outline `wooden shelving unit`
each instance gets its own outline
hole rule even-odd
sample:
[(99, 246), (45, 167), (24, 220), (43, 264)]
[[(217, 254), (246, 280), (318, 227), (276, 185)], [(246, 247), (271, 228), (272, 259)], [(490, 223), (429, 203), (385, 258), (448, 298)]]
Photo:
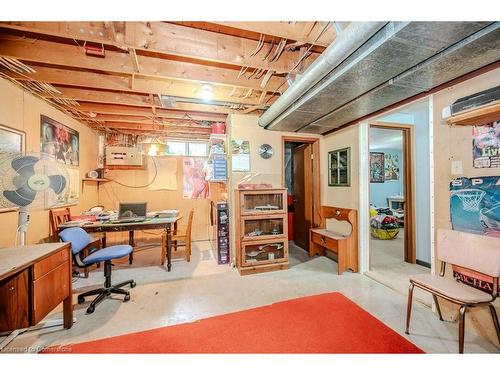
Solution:
[(449, 125), (462, 125), (466, 126), (475, 125), (480, 125), (500, 120), (500, 101), (497, 101), (481, 107), (461, 112), (450, 117), (445, 121)]
[(235, 193), (235, 215), (236, 235), (235, 242), (236, 264), (241, 275), (284, 269), (288, 269), (288, 230), (286, 200), (286, 189), (258, 189), (253, 190), (237, 189)]

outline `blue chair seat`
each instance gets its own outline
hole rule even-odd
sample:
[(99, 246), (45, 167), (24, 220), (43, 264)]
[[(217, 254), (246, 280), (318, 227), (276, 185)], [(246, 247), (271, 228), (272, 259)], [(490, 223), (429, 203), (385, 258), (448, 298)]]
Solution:
[(100, 262), (124, 257), (128, 255), (132, 252), (133, 248), (129, 245), (114, 245), (116, 246), (111, 246), (94, 252), (88, 256), (83, 260), (83, 264), (88, 265)]

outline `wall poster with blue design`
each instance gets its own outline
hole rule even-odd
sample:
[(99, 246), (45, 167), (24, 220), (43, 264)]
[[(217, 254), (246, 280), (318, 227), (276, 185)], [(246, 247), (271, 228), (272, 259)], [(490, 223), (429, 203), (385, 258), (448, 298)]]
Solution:
[[(461, 178), (454, 180), (450, 183), (451, 196), (450, 201), (451, 222), (453, 230), (489, 236), (500, 237), (500, 176), (489, 176), (487, 177)], [(487, 293), (492, 293), (493, 289), (493, 278), (462, 267), (453, 265), (453, 275), (456, 280), (483, 291)], [(500, 280), (499, 282), (499, 296), (500, 294)]]
[(452, 227), (455, 230), (490, 236), (500, 237), (500, 176), (489, 176), (487, 177), (461, 178), (453, 180), (450, 184), (451, 197), (450, 200), (450, 207)]

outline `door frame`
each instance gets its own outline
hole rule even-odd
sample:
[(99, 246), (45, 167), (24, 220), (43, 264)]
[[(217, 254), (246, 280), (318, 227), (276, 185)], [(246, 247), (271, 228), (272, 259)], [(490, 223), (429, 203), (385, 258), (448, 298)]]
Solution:
[[(416, 263), (416, 245), (415, 235), (416, 237), (415, 203), (414, 176), (414, 134), (413, 126), (405, 124), (390, 123), (374, 121), (368, 123), (368, 132), (372, 128), (395, 130), (401, 130), (403, 135), (403, 164), (404, 168), (403, 179), (403, 185), (405, 201), (404, 206), (404, 236), (404, 260), (409, 263)], [(368, 147), (369, 145), (369, 133), (368, 135)]]
[(311, 162), (312, 170), (312, 188), (311, 192), (312, 196), (312, 208), (313, 212), (312, 214), (313, 218), (312, 223), (313, 227), (319, 226), (321, 221), (320, 215), (321, 199), (320, 163), (320, 138), (288, 136), (282, 136), (281, 170), (282, 180), (282, 187), (286, 187), (285, 184), (285, 142), (307, 143), (312, 145), (312, 158)]

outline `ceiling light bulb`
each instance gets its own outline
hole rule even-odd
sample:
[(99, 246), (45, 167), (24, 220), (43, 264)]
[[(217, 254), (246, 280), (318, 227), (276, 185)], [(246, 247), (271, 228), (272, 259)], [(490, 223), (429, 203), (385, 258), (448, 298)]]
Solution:
[(200, 97), (203, 99), (207, 100), (211, 100), (213, 96), (212, 90), (212, 86), (210, 85), (203, 85), (200, 91)]

